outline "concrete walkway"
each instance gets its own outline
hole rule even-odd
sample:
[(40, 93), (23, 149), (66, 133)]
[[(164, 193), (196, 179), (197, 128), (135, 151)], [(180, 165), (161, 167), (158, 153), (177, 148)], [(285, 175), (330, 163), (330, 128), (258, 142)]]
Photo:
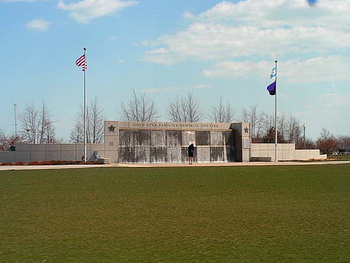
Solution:
[(111, 167), (111, 165), (24, 165), (18, 166), (12, 165), (14, 166), (0, 166), (0, 171), (17, 170), (41, 170), (60, 169), (77, 169), (90, 168), (107, 167)]
[(202, 167), (221, 166), (225, 167), (230, 166), (277, 166), (300, 165), (316, 165), (339, 164), (350, 164), (350, 161), (319, 161), (315, 162), (261, 162), (244, 162), (222, 163), (193, 163), (193, 165), (190, 165), (186, 163), (170, 163), (148, 164), (120, 164), (110, 165), (113, 167), (169, 167)]
[(17, 170), (34, 170), (65, 169), (78, 169), (89, 168), (122, 167), (144, 167), (142, 168), (149, 167), (215, 167), (221, 167), (244, 166), (274, 166), (303, 165), (322, 165), (345, 164), (350, 164), (350, 161), (320, 161), (316, 162), (256, 162), (244, 162), (222, 163), (193, 163), (193, 165), (189, 165), (186, 163), (168, 163), (146, 164), (116, 164), (94, 165), (37, 165), (9, 166), (0, 166), (0, 171)]

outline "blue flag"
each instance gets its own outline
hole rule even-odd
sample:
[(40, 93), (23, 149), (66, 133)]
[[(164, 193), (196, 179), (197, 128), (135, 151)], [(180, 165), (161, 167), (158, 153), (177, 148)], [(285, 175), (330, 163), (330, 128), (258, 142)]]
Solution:
[(276, 81), (274, 81), (274, 82), (270, 84), (267, 88), (267, 91), (268, 89), (270, 95), (275, 95), (276, 93)]

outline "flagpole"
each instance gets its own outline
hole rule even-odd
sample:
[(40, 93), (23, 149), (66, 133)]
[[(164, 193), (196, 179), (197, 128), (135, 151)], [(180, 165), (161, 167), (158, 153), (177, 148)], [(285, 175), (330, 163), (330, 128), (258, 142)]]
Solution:
[(279, 161), (277, 159), (277, 143), (278, 145), (277, 137), (278, 139), (277, 134), (277, 74), (278, 76), (277, 67), (277, 60), (275, 60), (275, 67), (276, 71), (275, 80), (276, 84), (275, 93), (276, 91), (275, 96), (275, 162)]
[[(86, 77), (86, 68), (84, 71), (84, 162), (88, 161), (87, 160), (87, 140), (86, 132), (87, 126), (86, 128), (87, 117), (86, 115), (87, 111), (87, 107), (86, 103), (87, 97)], [(86, 62), (86, 48), (84, 48), (84, 52), (85, 60)]]

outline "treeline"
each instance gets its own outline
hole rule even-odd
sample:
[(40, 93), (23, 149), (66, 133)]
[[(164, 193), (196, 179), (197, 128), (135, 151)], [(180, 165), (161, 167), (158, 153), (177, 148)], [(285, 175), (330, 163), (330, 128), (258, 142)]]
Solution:
[[(275, 139), (275, 125), (274, 116), (259, 110), (257, 106), (252, 106), (248, 108), (244, 108), (239, 111), (234, 110), (229, 101), (224, 101), (221, 96), (217, 104), (211, 107), (208, 112), (202, 111), (201, 105), (191, 92), (184, 96), (179, 96), (169, 101), (166, 111), (166, 119), (175, 122), (215, 122), (220, 123), (243, 122), (249, 122), (251, 126), (252, 142), (273, 143)], [(55, 124), (48, 108), (44, 101), (38, 109), (32, 104), (25, 107), (23, 111), (19, 113), (18, 120), (20, 125), (17, 133), (10, 135), (5, 135), (0, 128), (0, 150), (8, 150), (17, 143), (62, 143), (62, 139), (57, 138), (55, 131)], [(277, 118), (277, 135), (279, 143), (295, 143), (298, 149), (304, 149), (316, 148), (320, 149), (322, 153), (328, 154), (338, 152), (343, 153), (350, 152), (350, 136), (343, 136), (336, 138), (327, 129), (322, 129), (319, 137), (316, 141), (306, 138), (305, 129), (305, 125), (298, 119), (292, 115), (282, 113)], [(133, 89), (131, 97), (121, 104), (118, 114), (117, 119), (124, 121), (131, 121), (148, 122), (157, 121), (161, 116), (152, 98), (147, 97), (145, 93), (138, 93)], [(86, 137), (88, 143), (99, 143), (103, 142), (104, 132), (104, 122), (106, 118), (103, 109), (96, 98), (91, 101), (87, 107), (87, 116)], [(83, 108), (81, 107), (76, 115), (75, 124), (72, 128), (69, 140), (72, 143), (82, 143), (84, 131), (84, 117)]]

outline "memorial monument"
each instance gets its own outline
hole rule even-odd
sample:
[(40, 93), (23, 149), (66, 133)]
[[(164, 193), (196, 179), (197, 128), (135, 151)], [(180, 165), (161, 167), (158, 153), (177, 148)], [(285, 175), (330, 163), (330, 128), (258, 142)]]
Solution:
[(181, 122), (177, 123), (173, 122), (129, 122), (105, 121), (105, 150), (104, 157), (110, 158), (111, 162), (126, 163), (182, 163), (187, 161), (187, 148), (192, 142), (195, 146), (194, 162), (220, 162), (249, 161), (250, 157), (250, 130), (249, 123), (189, 123)]
[(73, 161), (81, 161), (83, 157), (90, 161), (98, 161), (102, 163), (188, 163), (188, 146), (193, 143), (195, 147), (193, 162), (198, 163), (217, 163), (263, 161), (276, 161), (299, 160), (315, 160), (326, 159), (327, 155), (321, 155), (319, 149), (295, 149), (295, 143), (276, 144), (260, 143), (251, 143), (251, 132), (249, 123), (198, 123), (176, 122), (134, 122), (104, 121), (104, 143), (96, 144), (88, 143), (86, 149), (83, 144), (17, 144), (14, 151), (6, 151), (0, 152), (0, 163), (8, 162), (13, 163), (21, 161), (26, 163), (50, 160)]

